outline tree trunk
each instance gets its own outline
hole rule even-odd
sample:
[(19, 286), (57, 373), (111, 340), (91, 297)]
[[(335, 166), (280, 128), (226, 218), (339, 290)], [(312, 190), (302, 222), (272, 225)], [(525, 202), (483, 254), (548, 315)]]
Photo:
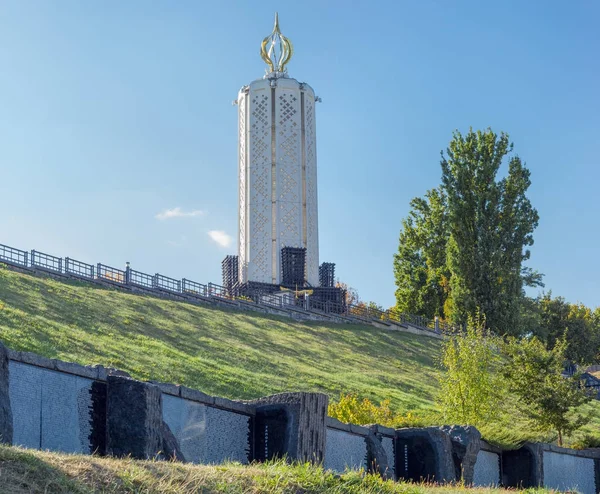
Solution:
[(562, 435), (562, 431), (560, 430), (558, 430), (558, 446), (563, 446)]

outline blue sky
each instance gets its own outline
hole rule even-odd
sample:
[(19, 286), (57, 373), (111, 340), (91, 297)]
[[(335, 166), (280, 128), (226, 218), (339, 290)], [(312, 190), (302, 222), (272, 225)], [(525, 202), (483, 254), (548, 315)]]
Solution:
[[(454, 129), (485, 128), (508, 131), (518, 153), (532, 171), (531, 199), (541, 216), (529, 265), (545, 274), (546, 287), (558, 295), (593, 306), (600, 305), (599, 153), (600, 119), (600, 2), (516, 1), (497, 2), (428, 0), (407, 2), (294, 2), (106, 1), (102, 2), (2, 0), (0, 10), (0, 243), (119, 267), (129, 260), (136, 269), (206, 282), (220, 282), (220, 260), (236, 250), (235, 240), (227, 249), (210, 237), (209, 232), (221, 231), (235, 239), (237, 226), (237, 114), (231, 104), (241, 86), (264, 75), (263, 63), (258, 54), (259, 43), (271, 30), (274, 11), (279, 10), (282, 32), (294, 42), (295, 54), (288, 67), (291, 76), (311, 84), (322, 99), (317, 116), (321, 261), (335, 262), (337, 275), (360, 292), (361, 298), (390, 306), (394, 301), (392, 257), (396, 249), (401, 219), (408, 213), (409, 200), (440, 183), (439, 152), (446, 147)], [(156, 217), (176, 208), (186, 216)]]

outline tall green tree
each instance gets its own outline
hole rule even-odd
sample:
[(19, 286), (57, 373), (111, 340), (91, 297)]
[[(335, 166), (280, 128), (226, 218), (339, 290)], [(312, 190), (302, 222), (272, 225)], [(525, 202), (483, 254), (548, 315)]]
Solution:
[[(518, 156), (509, 156), (513, 148), (506, 133), (498, 135), (489, 129), (485, 131), (469, 131), (465, 136), (456, 131), (441, 161), (442, 183), (438, 188), (428, 191), (424, 198), (412, 199), (410, 215), (403, 220), (398, 251), (394, 258), (394, 271), (396, 282), (396, 307), (399, 311), (410, 312), (430, 317), (438, 316), (463, 324), (480, 309), (491, 329), (503, 334), (518, 334), (524, 296), (524, 285), (541, 286), (541, 275), (523, 265), (530, 256), (528, 247), (533, 244), (533, 232), (538, 223), (538, 215), (526, 194), (530, 184), (530, 173)], [(501, 169), (504, 162), (508, 170)]]
[(568, 344), (565, 338), (557, 341), (551, 351), (536, 337), (518, 340), (511, 338), (503, 348), (508, 360), (503, 372), (509, 391), (517, 397), (520, 411), (531, 420), (533, 426), (541, 432), (557, 432), (558, 442), (562, 446), (563, 437), (579, 428), (589, 421), (589, 417), (577, 413), (576, 408), (589, 401), (590, 397), (582, 387), (578, 376), (566, 377), (562, 375), (564, 361)]
[(530, 183), (530, 173), (518, 156), (512, 156), (508, 161), (508, 171), (505, 177), (497, 180), (504, 158), (514, 149), (506, 133), (498, 135), (490, 130), (474, 132), (470, 130), (465, 136), (456, 131), (447, 151), (447, 156), (442, 155), (442, 186), (448, 198), (448, 213), (450, 233), (447, 249), (447, 261), (450, 274), (451, 319), (462, 322), (479, 308), (485, 316), (489, 327), (501, 333), (512, 333), (518, 327), (520, 308), (523, 295), (523, 262), (530, 258), (530, 251), (526, 248), (533, 244), (533, 231), (537, 226), (539, 217), (526, 195)]
[(396, 309), (401, 312), (417, 314), (431, 318), (436, 316), (444, 318), (444, 308), (449, 290), (449, 274), (446, 264), (446, 246), (448, 239), (447, 202), (443, 188), (428, 190), (424, 198), (414, 198), (411, 202), (411, 210), (408, 217), (403, 220), (398, 251), (394, 257), (394, 272), (396, 284)]

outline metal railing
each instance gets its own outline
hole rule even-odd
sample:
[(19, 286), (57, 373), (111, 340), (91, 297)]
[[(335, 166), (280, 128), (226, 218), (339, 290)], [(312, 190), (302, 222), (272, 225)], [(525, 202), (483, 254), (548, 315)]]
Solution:
[(227, 288), (217, 284), (211, 283), (209, 281), (208, 286), (208, 296), (231, 299), (232, 298), (229, 294)]
[(155, 276), (135, 270), (127, 267), (126, 271), (126, 284), (136, 286), (142, 288), (152, 289), (156, 288)]
[(21, 267), (28, 267), (28, 261), (29, 253), (26, 251), (24, 251), (0, 244), (0, 261), (5, 263), (10, 264)]
[(181, 293), (182, 291), (181, 286), (183, 281), (178, 280), (156, 273), (155, 276), (155, 287), (158, 289), (176, 293)]
[(30, 266), (45, 270), (61, 274), (63, 271), (63, 262), (62, 258), (58, 257), (48, 254), (33, 250), (32, 249), (30, 261), (31, 265)]
[(188, 295), (197, 296), (208, 297), (208, 289), (207, 285), (200, 283), (196, 282), (183, 278), (182, 281), (182, 293)]
[(428, 320), (424, 317), (395, 312), (393, 309), (385, 311), (362, 304), (348, 304), (331, 301), (323, 301), (315, 299), (311, 296), (304, 298), (287, 292), (269, 293), (264, 290), (258, 290), (253, 293), (245, 293), (234, 296), (226, 287), (213, 283), (204, 284), (186, 279), (178, 280), (158, 273), (152, 275), (131, 269), (129, 265), (123, 270), (99, 263), (95, 266), (67, 257), (63, 259), (59, 257), (33, 250), (29, 253), (12, 247), (0, 244), (0, 262), (24, 268), (30, 267), (57, 274), (63, 274), (92, 281), (102, 281), (123, 286), (139, 287), (151, 291), (169, 292), (190, 297), (213, 298), (232, 300), (236, 299), (254, 302), (259, 305), (285, 310), (293, 308), (325, 314), (338, 315), (364, 321), (385, 321), (404, 325), (409, 324), (419, 328), (437, 332), (449, 331), (453, 328), (445, 322)]
[(126, 272), (100, 263), (98, 263), (96, 272), (97, 278), (106, 281), (123, 285), (127, 284), (126, 283)]
[(91, 280), (95, 279), (95, 270), (93, 265), (85, 263), (66, 257), (65, 260), (65, 273), (73, 276)]
[(320, 312), (327, 314), (347, 315), (347, 307), (343, 304), (331, 301), (322, 301), (314, 299), (309, 297), (308, 302), (308, 310)]

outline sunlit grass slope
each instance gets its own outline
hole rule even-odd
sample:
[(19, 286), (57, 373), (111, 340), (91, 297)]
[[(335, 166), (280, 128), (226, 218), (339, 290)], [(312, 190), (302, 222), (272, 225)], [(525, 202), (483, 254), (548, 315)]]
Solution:
[[(280, 462), (243, 466), (236, 464), (205, 466), (164, 462), (141, 461), (58, 454), (0, 446), (0, 489), (3, 494), (122, 494), (188, 494), (211, 493), (246, 494), (268, 493), (273, 494), (321, 494), (440, 494), (463, 493), (484, 494), (516, 492), (499, 489), (471, 489), (460, 486), (437, 487), (384, 481), (377, 477), (357, 472), (350, 472), (340, 476), (311, 465), (290, 465)], [(544, 489), (528, 489), (528, 494), (552, 492)]]
[(342, 392), (352, 392), (379, 401), (390, 398), (392, 407), (399, 411), (431, 407), (435, 393), (439, 340), (360, 325), (327, 324), (320, 322), (302, 322), (250, 312), (242, 312), (130, 294), (85, 283), (62, 281), (19, 273), (0, 267), (0, 340), (13, 349), (35, 352), (48, 357), (86, 364), (97, 363), (125, 370), (134, 377), (183, 384), (211, 394), (240, 399), (248, 399), (283, 391), (300, 390), (325, 392), (335, 398)]

